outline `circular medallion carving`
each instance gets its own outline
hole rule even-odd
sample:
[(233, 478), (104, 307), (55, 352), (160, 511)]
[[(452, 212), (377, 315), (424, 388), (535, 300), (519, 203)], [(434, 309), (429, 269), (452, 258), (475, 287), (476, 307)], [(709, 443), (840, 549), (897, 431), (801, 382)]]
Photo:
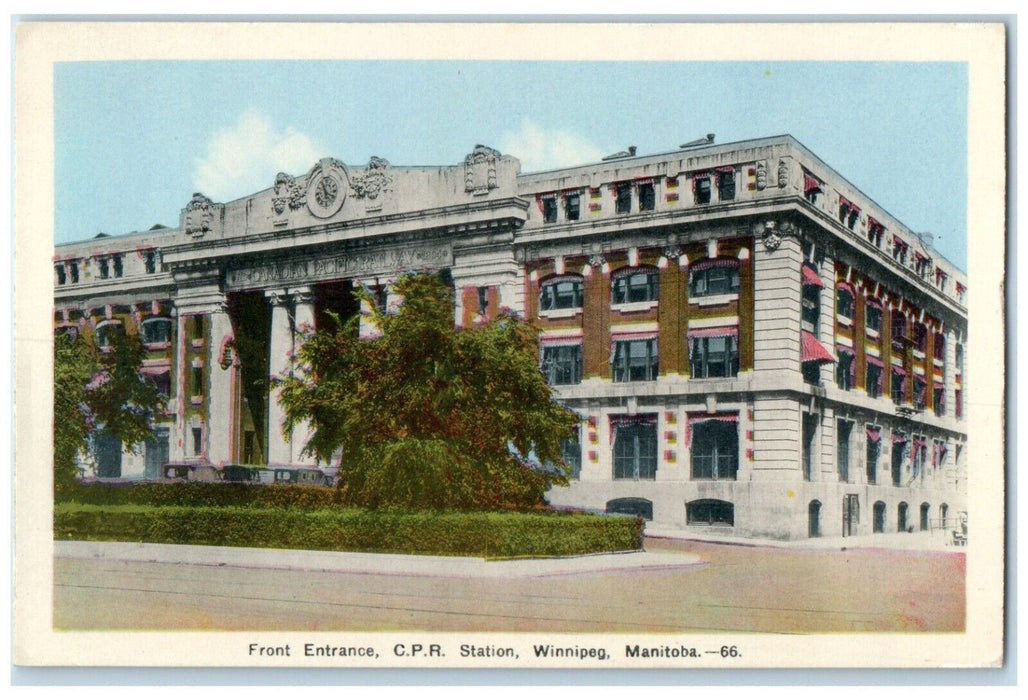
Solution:
[(343, 205), (346, 195), (347, 186), (345, 173), (337, 168), (327, 164), (322, 164), (310, 178), (306, 196), (307, 205), (313, 215), (319, 218), (328, 218), (337, 213)]

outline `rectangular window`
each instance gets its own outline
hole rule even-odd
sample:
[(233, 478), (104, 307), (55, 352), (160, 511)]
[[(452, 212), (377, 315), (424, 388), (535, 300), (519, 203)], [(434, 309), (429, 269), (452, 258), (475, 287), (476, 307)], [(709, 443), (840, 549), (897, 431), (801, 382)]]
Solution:
[(865, 383), (867, 395), (872, 398), (876, 398), (880, 396), (882, 392), (884, 375), (882, 366), (869, 361), (866, 364), (866, 379)]
[(152, 250), (147, 250), (144, 255), (145, 272), (148, 274), (152, 274), (156, 273), (156, 252)]
[(954, 411), (957, 418), (962, 418), (962, 390), (957, 388), (954, 392)]
[(654, 480), (657, 468), (657, 427), (655, 418), (649, 419), (637, 418), (620, 422), (617, 417), (611, 417), (611, 429), (613, 433), (613, 445), (614, 479)]
[(705, 174), (704, 175), (694, 176), (693, 180), (694, 196), (694, 201), (696, 205), (708, 204), (711, 199), (711, 183), (709, 175)]
[(191, 368), (191, 396), (196, 397), (203, 396), (204, 392), (203, 371), (203, 367), (195, 366)]
[(737, 339), (734, 335), (720, 335), (716, 336), (694, 336), (690, 338), (690, 366), (692, 378), (737, 377), (739, 369), (739, 357)]
[(66, 270), (63, 264), (55, 265), (55, 270), (57, 277), (57, 285), (65, 285), (67, 281), (67, 275)]
[(77, 261), (74, 261), (69, 264), (69, 276), (71, 283), (75, 284), (79, 282), (79, 269)]
[(583, 303), (581, 279), (576, 277), (561, 277), (544, 281), (541, 286), (539, 307), (541, 311), (581, 308)]
[(836, 453), (839, 481), (844, 482), (850, 482), (849, 470), (850, 458), (850, 438), (853, 425), (852, 421), (839, 419), (837, 422), (837, 449)]
[(926, 350), (927, 338), (927, 327), (921, 323), (915, 323), (913, 330), (913, 346), (915, 350), (923, 354)]
[(689, 297), (697, 297), (738, 293), (740, 282), (738, 261), (718, 258), (716, 264), (709, 264), (701, 263), (689, 270)]
[(198, 427), (194, 427), (191, 429), (193, 441), (193, 456), (199, 456), (202, 454), (202, 428)]
[(204, 317), (201, 315), (194, 315), (192, 318), (192, 327), (191, 340), (204, 340)]
[(814, 465), (813, 460), (814, 444), (819, 418), (818, 414), (804, 413), (802, 427), (802, 460), (803, 476), (804, 480), (811, 482), (812, 478)]
[(567, 220), (572, 221), (579, 220), (580, 216), (580, 193), (576, 191), (574, 192), (569, 192), (565, 194), (565, 212)]
[(110, 271), (109, 262), (106, 257), (102, 257), (97, 259), (98, 268), (99, 272), (99, 277), (102, 279), (108, 279), (110, 275)]
[(906, 336), (906, 318), (898, 311), (891, 313), (891, 341), (892, 347), (898, 350), (902, 350), (905, 348)]
[(734, 169), (725, 169), (717, 171), (717, 185), (720, 201), (728, 201), (734, 199), (736, 190), (735, 181), (735, 173)]
[(868, 241), (877, 247), (881, 247), (884, 233), (884, 226), (873, 218), (869, 216), (868, 219)]
[(879, 333), (881, 329), (882, 313), (882, 308), (875, 304), (869, 303), (865, 305), (865, 330), (875, 334)]
[(580, 384), (582, 377), (582, 347), (580, 343), (573, 344), (543, 346), (542, 351), (542, 369), (547, 381), (551, 385)]
[(913, 386), (914, 392), (913, 401), (914, 409), (923, 410), (925, 406), (927, 385), (925, 381), (915, 376)]
[(165, 398), (169, 398), (171, 387), (170, 372), (163, 372), (152, 376), (152, 380), (159, 395)]
[(899, 371), (894, 366), (892, 369), (890, 387), (891, 393), (891, 397), (894, 403), (898, 405), (902, 403), (904, 399), (906, 378), (904, 372)]
[(819, 331), (820, 305), (820, 296), (821, 288), (813, 285), (806, 285), (802, 288), (801, 311), (801, 327), (816, 336)]
[(855, 357), (852, 351), (840, 348), (838, 351), (838, 360), (836, 364), (836, 380), (838, 388), (845, 390), (849, 390), (855, 387)]
[(573, 430), (573, 435), (562, 439), (560, 443), (562, 454), (562, 458), (568, 470), (568, 477), (575, 479), (580, 478), (581, 474), (582, 451), (579, 436), (579, 429), (577, 425)]
[(542, 211), (544, 223), (555, 223), (557, 220), (557, 202), (555, 196), (549, 196), (541, 198)]
[(963, 372), (964, 364), (964, 352), (962, 343), (957, 343), (955, 347), (955, 358), (956, 370), (959, 374)]
[(881, 430), (879, 426), (868, 425), (866, 428), (867, 437), (866, 444), (866, 472), (868, 484), (877, 484), (877, 465), (880, 454), (880, 440)]
[(488, 287), (484, 286), (479, 286), (477, 289), (477, 314), (481, 316), (487, 312), (488, 308)]
[(153, 318), (142, 321), (141, 328), (141, 338), (144, 345), (151, 345), (169, 343), (171, 339), (171, 323), (170, 319), (160, 318)]
[(851, 288), (844, 283), (840, 283), (837, 288), (836, 312), (838, 316), (848, 319), (852, 319), (854, 315), (854, 297)]
[(933, 354), (935, 359), (940, 360), (944, 360), (945, 354), (945, 333), (935, 333), (933, 337)]
[(121, 255), (116, 255), (112, 257), (113, 267), (113, 273), (115, 278), (121, 278), (123, 275), (123, 259)]
[(738, 430), (736, 421), (728, 419), (700, 419), (690, 419), (691, 455), (691, 479), (732, 480), (737, 479), (738, 461)]
[(657, 380), (658, 374), (657, 338), (648, 339), (614, 340), (611, 363), (613, 382), (647, 381)]
[(616, 204), (615, 211), (619, 214), (626, 214), (631, 212), (632, 190), (631, 183), (625, 182), (617, 183), (615, 187)]
[(653, 182), (642, 182), (638, 185), (639, 205), (640, 211), (651, 211), (655, 209), (655, 191)]
[(945, 415), (945, 397), (944, 388), (940, 385), (933, 386), (933, 408), (935, 415), (940, 416)]

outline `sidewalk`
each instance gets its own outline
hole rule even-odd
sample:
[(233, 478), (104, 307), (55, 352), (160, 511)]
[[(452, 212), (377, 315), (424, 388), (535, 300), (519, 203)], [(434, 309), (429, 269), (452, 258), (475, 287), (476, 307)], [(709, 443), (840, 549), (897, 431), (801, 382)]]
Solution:
[(509, 578), (535, 578), (607, 573), (630, 570), (634, 572), (662, 570), (679, 571), (703, 567), (705, 563), (698, 555), (682, 552), (626, 552), (540, 559), (492, 560), (470, 557), (459, 557), (227, 547), (111, 542), (54, 541), (54, 557), (60, 559), (94, 559), (203, 566), (320, 571), (365, 575), (401, 575), (427, 577)]
[(645, 536), (649, 538), (693, 542), (701, 542), (750, 546), (783, 548), (797, 550), (837, 551), (859, 549), (883, 549), (967, 553), (967, 546), (955, 546), (950, 543), (949, 533), (943, 531), (907, 533), (903, 532), (883, 533), (845, 537), (821, 537), (787, 541), (781, 540), (745, 538), (706, 532), (692, 532), (664, 524), (648, 522), (645, 527)]

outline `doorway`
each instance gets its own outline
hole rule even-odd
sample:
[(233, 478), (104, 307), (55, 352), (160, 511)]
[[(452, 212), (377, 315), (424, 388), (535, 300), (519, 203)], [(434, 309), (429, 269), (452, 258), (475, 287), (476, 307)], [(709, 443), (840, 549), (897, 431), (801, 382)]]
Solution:
[(842, 536), (847, 537), (857, 534), (857, 526), (859, 523), (859, 498), (858, 494), (845, 494), (843, 500), (843, 515)]

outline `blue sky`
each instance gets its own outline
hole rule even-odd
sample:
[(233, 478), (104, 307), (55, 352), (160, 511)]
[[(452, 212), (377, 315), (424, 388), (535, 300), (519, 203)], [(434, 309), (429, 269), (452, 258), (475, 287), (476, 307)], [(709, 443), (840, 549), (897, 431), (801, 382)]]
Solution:
[(967, 114), (967, 69), (964, 63), (916, 62), (746, 62), (276, 61), (124, 61), (61, 63), (55, 68), (55, 239), (57, 243), (146, 229), (156, 223), (175, 226), (181, 209), (196, 190), (222, 202), (271, 186), (278, 170), (301, 175), (324, 155), (359, 165), (375, 154), (397, 165), (455, 165), (479, 142), (521, 158), (524, 172), (577, 164), (635, 145), (641, 154), (673, 150), (681, 143), (714, 132), (718, 143), (789, 133), (914, 231), (934, 232), (937, 250), (966, 270)]

